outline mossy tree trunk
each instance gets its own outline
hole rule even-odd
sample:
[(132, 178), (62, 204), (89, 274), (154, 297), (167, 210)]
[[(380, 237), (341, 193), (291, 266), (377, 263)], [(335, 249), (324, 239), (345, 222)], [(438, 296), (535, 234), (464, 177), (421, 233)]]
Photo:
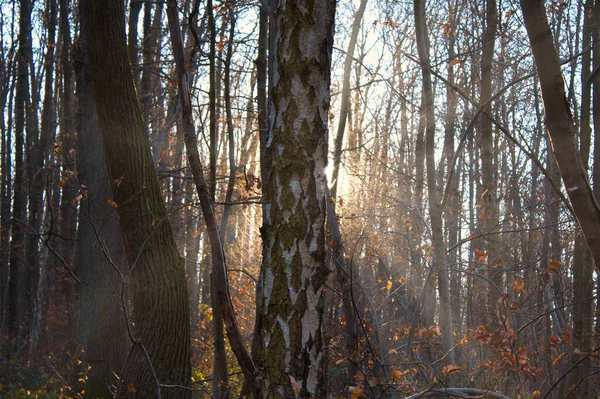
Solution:
[(307, 1), (287, 2), (274, 10), (276, 29), (273, 80), (271, 125), (267, 144), (272, 160), (267, 186), (269, 230), (262, 232), (265, 245), (261, 286), (257, 317), (259, 342), (253, 354), (256, 363), (263, 376), (259, 397), (270, 398), (298, 395), (324, 397), (326, 389), (322, 323), (324, 296), (323, 290), (327, 275), (324, 227), (327, 152), (330, 73), (335, 1)]

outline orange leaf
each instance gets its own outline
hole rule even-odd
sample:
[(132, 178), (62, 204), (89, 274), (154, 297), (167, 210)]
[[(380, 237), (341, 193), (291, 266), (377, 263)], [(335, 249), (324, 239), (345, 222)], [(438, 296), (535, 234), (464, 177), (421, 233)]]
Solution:
[(519, 279), (515, 279), (513, 282), (513, 291), (518, 294), (526, 294), (527, 292), (525, 289), (525, 284), (523, 280)]
[(452, 67), (455, 65), (459, 64), (463, 64), (465, 61), (466, 60), (454, 59), (451, 62), (450, 60), (449, 66)]
[(558, 272), (560, 265), (560, 261), (556, 260), (553, 260), (549, 262), (549, 270), (554, 272)]
[(109, 205), (115, 208), (119, 207), (118, 206), (116, 202), (112, 200), (108, 199), (107, 202)]
[(350, 386), (348, 389), (349, 390), (351, 399), (356, 399), (360, 397), (364, 394), (364, 391), (361, 389), (357, 387)]
[(541, 392), (538, 390), (534, 390), (536, 391), (533, 391), (531, 396), (532, 398), (533, 399), (539, 399), (541, 396)]
[(563, 352), (554, 358), (551, 363), (552, 367), (555, 367), (561, 360), (561, 359), (567, 355), (567, 352)]
[(445, 366), (442, 368), (442, 372), (445, 376), (446, 375), (454, 373), (461, 371), (460, 367), (456, 365), (447, 365), (449, 366)]

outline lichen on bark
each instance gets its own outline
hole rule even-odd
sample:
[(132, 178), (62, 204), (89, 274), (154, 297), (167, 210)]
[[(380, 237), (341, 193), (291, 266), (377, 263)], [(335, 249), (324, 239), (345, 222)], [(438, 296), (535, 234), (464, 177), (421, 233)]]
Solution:
[(268, 148), (272, 162), (269, 166), (269, 180), (265, 187), (269, 204), (269, 231), (263, 231), (265, 250), (262, 279), (263, 286), (258, 323), (261, 346), (254, 356), (258, 367), (264, 376), (259, 397), (279, 397), (293, 394), (290, 376), (299, 384), (302, 396), (324, 396), (326, 392), (322, 333), (323, 301), (323, 289), (327, 274), (325, 262), (325, 168), (327, 163), (329, 92), (335, 1), (322, 1), (283, 2), (274, 12), (278, 29), (276, 40), (276, 67), (272, 95), (273, 99)]

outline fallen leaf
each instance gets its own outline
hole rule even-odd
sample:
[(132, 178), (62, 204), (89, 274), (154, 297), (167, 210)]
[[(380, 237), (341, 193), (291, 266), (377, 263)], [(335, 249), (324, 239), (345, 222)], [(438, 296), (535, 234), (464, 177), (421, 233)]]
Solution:
[(107, 202), (109, 205), (115, 208), (119, 207), (118, 206), (118, 205), (115, 201), (108, 199)]

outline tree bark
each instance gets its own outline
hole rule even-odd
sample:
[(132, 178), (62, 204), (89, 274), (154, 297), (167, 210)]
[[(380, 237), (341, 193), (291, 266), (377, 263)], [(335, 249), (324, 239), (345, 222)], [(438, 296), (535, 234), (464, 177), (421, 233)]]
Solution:
[(80, 342), (83, 348), (83, 368), (90, 366), (84, 388), (86, 398), (107, 397), (110, 393), (105, 387), (115, 385), (130, 346), (123, 302), (128, 300), (124, 277), (127, 273), (127, 260), (121, 232), (115, 208), (110, 205), (110, 201), (114, 201), (109, 173), (106, 164), (92, 88), (92, 79), (87, 52), (86, 30), (87, 26), (86, 15), (82, 13), (80, 20), (82, 32), (74, 53), (74, 65), (76, 76), (78, 107), (78, 149), (77, 153), (78, 177), (84, 197), (80, 204), (80, 221), (75, 263), (81, 280), (79, 303), (79, 332)]
[(191, 391), (174, 387), (165, 388), (160, 385), (189, 386), (191, 373), (190, 357), (189, 312), (183, 259), (179, 256), (160, 190), (140, 109), (138, 105), (125, 37), (124, 4), (119, 0), (108, 0), (101, 2), (86, 0), (81, 3), (82, 13), (88, 22), (86, 31), (95, 100), (105, 153), (127, 257), (129, 271), (125, 278), (133, 281), (132, 303), (135, 325), (133, 336), (135, 342), (123, 371), (117, 397), (155, 397), (159, 390), (163, 398), (190, 398)]
[(260, 347), (253, 355), (264, 377), (258, 397), (275, 398), (294, 394), (295, 386), (300, 396), (326, 396), (325, 355), (323, 345), (322, 323), (324, 296), (323, 290), (328, 271), (325, 261), (325, 237), (324, 233), (327, 148), (327, 135), (331, 58), (335, 1), (320, 2), (300, 1), (281, 4), (273, 10), (278, 33), (272, 38), (276, 48), (273, 58), (277, 64), (273, 74), (272, 107), (272, 123), (267, 143), (272, 159), (267, 191), (270, 231), (262, 233), (266, 241), (261, 279), (262, 290), (257, 318)]

